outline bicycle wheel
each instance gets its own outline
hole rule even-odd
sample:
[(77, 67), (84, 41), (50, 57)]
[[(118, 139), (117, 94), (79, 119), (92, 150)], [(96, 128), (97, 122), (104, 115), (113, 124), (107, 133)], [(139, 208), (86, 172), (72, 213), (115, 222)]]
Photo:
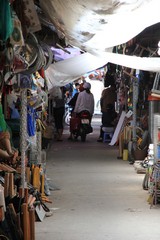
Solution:
[(70, 119), (71, 117), (69, 112), (67, 112), (65, 116), (65, 122), (69, 127), (70, 123)]

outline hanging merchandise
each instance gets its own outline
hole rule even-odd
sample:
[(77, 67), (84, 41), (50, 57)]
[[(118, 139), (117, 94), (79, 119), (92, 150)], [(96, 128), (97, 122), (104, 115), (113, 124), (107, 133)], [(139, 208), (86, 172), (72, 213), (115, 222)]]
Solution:
[(18, 109), (16, 108), (14, 103), (13, 102), (11, 109), (11, 119), (19, 119), (20, 117), (20, 115)]
[(0, 3), (1, 14), (0, 15), (0, 40), (5, 41), (7, 40), (12, 33), (13, 29), (13, 25), (11, 15), (11, 11), (10, 7), (9, 0), (1, 0)]
[(35, 135), (36, 127), (36, 118), (35, 111), (32, 107), (28, 106), (27, 109), (27, 126), (28, 134), (29, 136), (33, 136)]
[(22, 32), (21, 23), (17, 16), (15, 12), (13, 10), (12, 14), (13, 22), (13, 31), (10, 37), (10, 43), (14, 46), (24, 46), (24, 40)]
[(41, 119), (37, 118), (36, 123), (36, 128), (37, 132), (43, 132), (45, 129), (46, 128), (44, 124)]
[(44, 70), (48, 70), (47, 69), (52, 63), (54, 58), (53, 53), (50, 47), (51, 46), (49, 46), (45, 43), (41, 41), (40, 40), (40, 45), (42, 48), (44, 52), (45, 62), (44, 69), (40, 69), (40, 74), (43, 78), (45, 77), (44, 72)]
[(41, 30), (41, 27), (39, 19), (35, 8), (34, 2), (33, 0), (27, 1), (29, 0), (22, 0), (24, 7), (24, 16), (26, 27), (26, 29), (28, 33), (31, 32), (36, 32)]
[(42, 48), (38, 42), (38, 41), (35, 35), (30, 33), (29, 35), (28, 33), (27, 39), (25, 41), (25, 48), (23, 48), (23, 53), (24, 51), (25, 58), (28, 63), (28, 70), (27, 68), (24, 72), (24, 74), (30, 74), (34, 73), (38, 70), (40, 69), (45, 65), (46, 61), (44, 54), (44, 52)]
[(28, 63), (25, 59), (25, 58), (20, 55), (16, 53), (14, 54), (13, 65), (14, 73), (17, 73), (15, 74), (23, 72), (24, 70), (28, 69)]
[(32, 80), (31, 76), (22, 74), (21, 73), (20, 78), (19, 87), (22, 88), (27, 88), (31, 89), (32, 87)]
[(32, 76), (34, 84), (40, 87), (44, 88), (44, 79), (37, 70), (34, 77), (34, 75), (32, 75)]
[(48, 96), (46, 92), (42, 90), (38, 87), (37, 88), (37, 92), (33, 90), (30, 90), (30, 96), (28, 96), (28, 104), (32, 107), (34, 107), (34, 109), (38, 110), (39, 108), (42, 109), (47, 106), (48, 100)]

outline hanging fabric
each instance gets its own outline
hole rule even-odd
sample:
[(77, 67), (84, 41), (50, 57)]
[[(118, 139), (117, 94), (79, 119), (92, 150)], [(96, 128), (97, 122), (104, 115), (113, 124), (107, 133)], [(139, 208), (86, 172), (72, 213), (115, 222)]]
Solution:
[(28, 110), (27, 115), (27, 126), (28, 134), (29, 136), (33, 136), (35, 135), (36, 127), (36, 121), (35, 117), (36, 119), (35, 111), (32, 107), (28, 106), (27, 109)]
[(8, 0), (1, 0), (0, 3), (1, 14), (0, 15), (0, 40), (5, 41), (7, 40), (12, 33), (13, 29), (13, 26), (11, 14), (10, 4)]
[(19, 86), (21, 88), (26, 88), (31, 89), (32, 87), (32, 79), (30, 75), (26, 75), (22, 74), (20, 75)]

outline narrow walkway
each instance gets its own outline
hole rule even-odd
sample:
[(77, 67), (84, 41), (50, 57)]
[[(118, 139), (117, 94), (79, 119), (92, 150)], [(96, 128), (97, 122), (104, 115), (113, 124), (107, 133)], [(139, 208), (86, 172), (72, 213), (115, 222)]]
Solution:
[(143, 174), (136, 174), (134, 168), (126, 161), (117, 159), (118, 153), (118, 146), (112, 147), (105, 143), (98, 143), (96, 140), (99, 133), (99, 124), (98, 119), (94, 119), (94, 133), (87, 136), (87, 140), (85, 143), (79, 142), (70, 142), (67, 140), (68, 134), (68, 130), (66, 129), (63, 142), (53, 142), (48, 154), (47, 161), (47, 175), (60, 190), (52, 191), (49, 199), (53, 199), (53, 203), (47, 206), (53, 210), (53, 216), (45, 218), (43, 222), (36, 222), (36, 240), (127, 240), (160, 240), (160, 210), (157, 206), (151, 209), (147, 202), (148, 193), (142, 189), (142, 184)]

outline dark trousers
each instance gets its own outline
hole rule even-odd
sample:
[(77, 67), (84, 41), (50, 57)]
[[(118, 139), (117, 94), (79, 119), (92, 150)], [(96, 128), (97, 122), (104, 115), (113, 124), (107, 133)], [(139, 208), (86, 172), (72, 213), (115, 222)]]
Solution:
[(61, 108), (53, 108), (53, 115), (55, 122), (55, 127), (58, 131), (58, 129), (63, 129), (63, 121), (65, 110), (65, 108), (63, 107), (59, 107)]

